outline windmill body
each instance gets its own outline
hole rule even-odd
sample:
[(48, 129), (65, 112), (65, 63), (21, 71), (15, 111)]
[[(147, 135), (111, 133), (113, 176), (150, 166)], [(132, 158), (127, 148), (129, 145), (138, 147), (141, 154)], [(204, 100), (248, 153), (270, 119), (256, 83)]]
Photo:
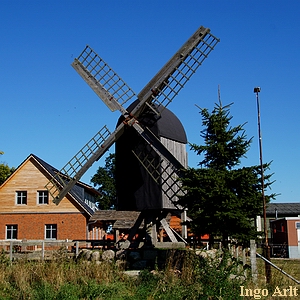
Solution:
[[(116, 153), (116, 169), (117, 191), (118, 200), (117, 205), (117, 209), (122, 210), (133, 210), (137, 211), (169, 209), (178, 209), (176, 191), (171, 190), (167, 191), (167, 187), (161, 177), (166, 176), (169, 181), (169, 185), (173, 184), (170, 178), (168, 179), (164, 172), (160, 156), (154, 151), (147, 151), (147, 144), (133, 128), (127, 127), (121, 137), (117, 140), (115, 145)], [(150, 129), (160, 141), (184, 167), (187, 167), (187, 155), (186, 151), (187, 137), (183, 126), (177, 117), (169, 110), (166, 107), (161, 113), (158, 119), (149, 111), (139, 118), (139, 122)], [(157, 179), (153, 178), (135, 154), (139, 151), (143, 151), (143, 159), (147, 154), (151, 156), (151, 160), (153, 170), (157, 165), (156, 174)], [(126, 109), (130, 112), (137, 103), (136, 101)], [(124, 120), (123, 116), (118, 119), (118, 125)]]
[[(133, 91), (94, 50), (87, 46), (71, 65), (107, 106), (112, 111), (119, 110), (122, 115), (115, 130), (111, 133), (105, 125), (49, 182), (46, 187), (53, 199), (54, 203), (58, 204), (94, 162), (99, 160), (112, 145), (116, 143), (116, 158), (118, 198), (118, 210), (138, 210), (142, 212), (134, 227), (138, 228), (144, 218), (151, 243), (155, 244), (155, 229), (157, 222), (161, 224), (173, 242), (178, 241), (168, 226), (165, 217), (165, 211), (174, 208), (180, 209), (177, 204), (177, 195), (182, 192), (178, 179), (183, 168), (187, 167), (187, 159), (185, 150), (186, 136), (182, 125), (175, 115), (165, 108), (173, 100), (220, 40), (211, 34), (209, 29), (201, 26), (146, 85), (137, 96)], [(124, 105), (137, 98), (126, 110)]]

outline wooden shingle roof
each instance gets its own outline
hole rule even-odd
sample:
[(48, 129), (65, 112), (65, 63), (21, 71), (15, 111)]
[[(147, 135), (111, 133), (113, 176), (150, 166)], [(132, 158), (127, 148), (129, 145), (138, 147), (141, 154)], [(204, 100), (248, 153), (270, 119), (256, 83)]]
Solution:
[[(129, 229), (133, 227), (135, 223), (135, 220), (117, 220), (113, 225), (113, 229), (125, 230)], [(144, 222), (142, 222), (139, 227), (139, 229), (142, 229), (144, 226)]]
[[(140, 214), (140, 212), (132, 211), (126, 211), (106, 210), (98, 210), (100, 211), (96, 211), (90, 219), (90, 222), (111, 222), (113, 227), (113, 229), (117, 229), (126, 230), (133, 227), (136, 221)], [(144, 223), (140, 224), (140, 228), (142, 228)]]
[(138, 217), (140, 214), (140, 212), (134, 211), (125, 211), (107, 210), (98, 210), (100, 211), (96, 211), (90, 219), (90, 221), (122, 221), (129, 221), (127, 220), (135, 221)]

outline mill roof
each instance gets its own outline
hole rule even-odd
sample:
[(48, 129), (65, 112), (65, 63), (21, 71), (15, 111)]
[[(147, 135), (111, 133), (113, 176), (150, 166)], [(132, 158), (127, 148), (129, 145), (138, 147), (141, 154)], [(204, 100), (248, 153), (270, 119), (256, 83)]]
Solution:
[[(181, 122), (176, 115), (167, 108), (161, 106), (158, 110), (161, 117), (155, 118), (157, 122), (153, 123), (153, 111), (149, 110), (144, 113), (139, 117), (139, 121), (151, 129), (151, 131), (159, 137), (163, 137), (171, 140), (186, 144), (187, 142), (187, 138), (185, 130)], [(136, 100), (127, 109), (130, 113), (133, 109), (140, 101)], [(122, 116), (118, 119), (118, 125), (123, 121), (124, 117)]]

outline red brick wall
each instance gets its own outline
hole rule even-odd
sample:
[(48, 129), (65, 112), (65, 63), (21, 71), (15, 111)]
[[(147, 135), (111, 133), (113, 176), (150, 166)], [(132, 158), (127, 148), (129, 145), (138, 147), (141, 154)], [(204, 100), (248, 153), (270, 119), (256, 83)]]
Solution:
[(34, 240), (37, 239), (45, 239), (45, 224), (57, 224), (57, 239), (60, 240), (71, 239), (69, 240), (80, 239), (86, 239), (86, 231), (87, 217), (80, 213), (48, 213), (40, 214), (24, 213), (12, 214), (6, 213), (8, 214), (0, 214), (0, 239), (5, 239), (6, 235), (6, 225), (18, 225), (18, 234), (17, 238), (20, 239)]
[(298, 246), (298, 239), (296, 226), (296, 222), (300, 222), (300, 218), (299, 220), (287, 220), (288, 232), (289, 247), (290, 246)]

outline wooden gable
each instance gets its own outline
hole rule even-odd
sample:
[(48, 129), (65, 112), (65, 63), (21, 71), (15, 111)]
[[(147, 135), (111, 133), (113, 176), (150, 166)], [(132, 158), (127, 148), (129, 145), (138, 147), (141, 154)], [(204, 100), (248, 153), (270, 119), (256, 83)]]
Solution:
[[(30, 155), (0, 187), (0, 213), (8, 213), (12, 212), (17, 213), (24, 213), (22, 212), (31, 213), (45, 213), (49, 212), (62, 213), (66, 212), (71, 213), (77, 212), (87, 213), (86, 209), (82, 206), (69, 194), (63, 199), (59, 205), (54, 204), (49, 197), (48, 204), (38, 204), (38, 191), (46, 191), (45, 186), (49, 180), (51, 175), (41, 164), (34, 155)], [(27, 191), (27, 204), (16, 204), (16, 191)]]

